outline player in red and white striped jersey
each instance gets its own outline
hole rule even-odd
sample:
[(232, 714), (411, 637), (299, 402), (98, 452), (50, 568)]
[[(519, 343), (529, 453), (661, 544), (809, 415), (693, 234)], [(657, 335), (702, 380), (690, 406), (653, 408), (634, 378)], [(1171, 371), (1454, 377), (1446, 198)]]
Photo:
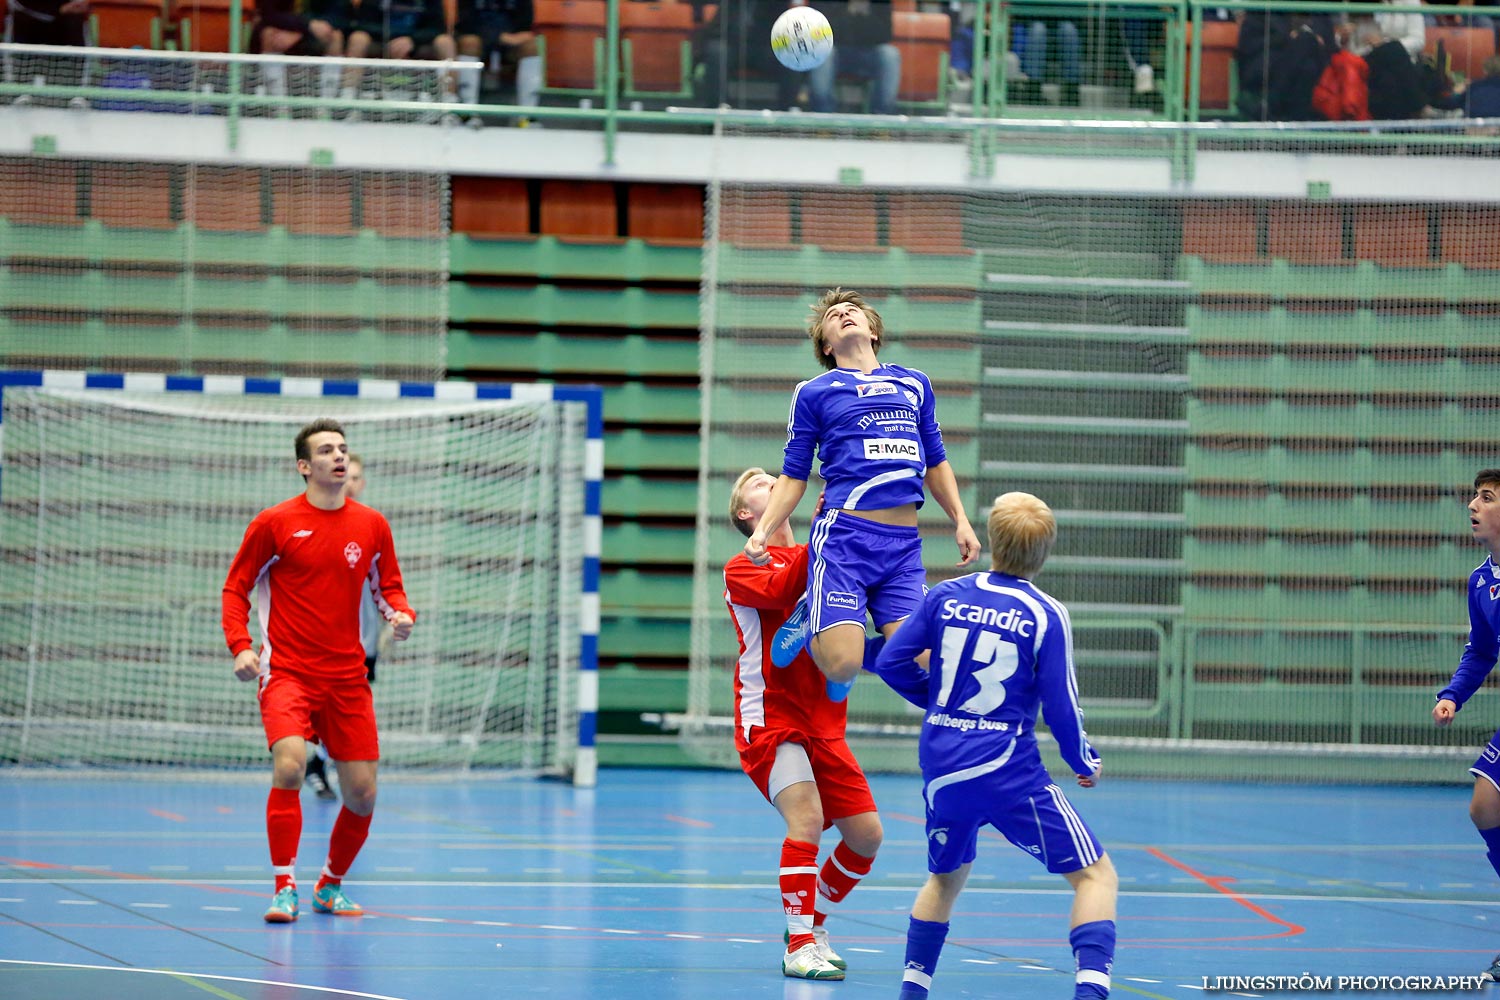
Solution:
[[(331, 833), (328, 861), (314, 890), (313, 909), (337, 915), (358, 915), (362, 909), (343, 894), (341, 881), (367, 837), (375, 800), (379, 743), (360, 630), (360, 596), (369, 588), (398, 641), (409, 637), (416, 616), (406, 599), (389, 525), (381, 514), (345, 496), (349, 451), (341, 425), (325, 418), (303, 427), (295, 441), (297, 468), (306, 481), (306, 492), (261, 512), (252, 520), (231, 566), (222, 592), (222, 624), (237, 679), (258, 681), (260, 710), (274, 765), (266, 819), (276, 893), (264, 918), (269, 922), (292, 922), (298, 915), (295, 864), (302, 823), (299, 793), (304, 777), (306, 740), (317, 734), (336, 761), (344, 802)], [(247, 625), (253, 588), (262, 634), (262, 647), (255, 651)]]
[[(744, 770), (784, 819), (788, 830), (782, 848), (779, 881), (788, 927), (783, 973), (793, 978), (842, 980), (846, 963), (831, 949), (823, 922), (830, 905), (840, 902), (869, 871), (884, 834), (867, 781), (844, 737), (848, 704), (828, 698), (825, 678), (804, 649), (784, 669), (772, 665), (770, 642), (802, 596), (807, 584), (807, 545), (798, 544), (787, 522), (767, 539), (768, 561), (757, 566), (741, 551), (725, 567), (725, 598), (735, 623), (741, 650), (734, 679), (736, 743)], [(733, 525), (747, 537), (755, 530), (777, 480), (762, 469), (752, 468), (740, 475), (731, 494), (730, 514)], [(819, 869), (817, 861), (821, 833), (831, 825), (838, 828), (842, 839)], [(876, 636), (870, 660), (884, 640)]]

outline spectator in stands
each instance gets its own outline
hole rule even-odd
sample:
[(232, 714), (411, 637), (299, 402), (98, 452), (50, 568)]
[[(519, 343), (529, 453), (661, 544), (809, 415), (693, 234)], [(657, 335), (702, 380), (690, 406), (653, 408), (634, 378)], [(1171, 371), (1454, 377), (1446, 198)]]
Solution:
[(851, 76), (870, 81), (872, 85), (870, 112), (877, 114), (895, 114), (901, 74), (901, 53), (893, 42), (892, 0), (829, 0), (818, 7), (828, 18), (833, 31), (834, 48), (826, 62), (807, 73), (810, 111), (831, 112), (837, 110), (837, 79), (840, 75)]
[[(452, 39), (446, 33), (446, 16), (442, 0), (335, 0), (328, 21), (345, 36), (345, 55), (350, 58), (378, 58), (401, 59), (438, 57), (453, 58)], [(362, 71), (357, 66), (344, 76), (340, 97), (356, 98)], [(446, 40), (446, 46), (435, 45), (440, 38)]]
[(1018, 56), (1024, 78), (1010, 88), (1011, 98), (1021, 103), (1038, 103), (1041, 99), (1041, 84), (1048, 73), (1048, 37), (1055, 32), (1057, 38), (1063, 83), (1063, 103), (1073, 105), (1078, 104), (1078, 91), (1081, 80), (1081, 44), (1077, 24), (1072, 20), (1041, 19), (1015, 25), (1012, 43)]
[(1313, 107), (1322, 118), (1331, 121), (1370, 121), (1368, 81), (1368, 67), (1363, 58), (1351, 51), (1355, 26), (1348, 22), (1337, 26), (1336, 36), (1340, 46), (1333, 54), (1316, 87), (1312, 99)]
[(787, 6), (786, 0), (725, 0), (717, 5), (716, 13), (706, 18), (701, 15), (706, 5), (695, 1), (695, 14), (699, 22), (694, 41), (695, 52), (704, 69), (698, 100), (703, 106), (716, 107), (726, 104), (735, 107), (752, 107), (756, 103), (750, 96), (750, 77), (766, 78), (774, 89), (774, 108), (790, 109), (795, 102), (800, 79), (776, 61), (769, 44), (769, 26)]
[[(459, 55), (490, 62), (490, 71), (498, 77), (502, 66), (513, 67), (516, 75), (516, 104), (530, 107), (539, 104), (541, 69), (537, 36), (533, 28), (533, 5), (531, 0), (459, 0), (454, 30)], [(479, 78), (475, 74), (460, 81), (459, 98), (464, 103), (478, 103)]]
[(89, 0), (10, 0), (12, 36), (9, 40), (18, 44), (82, 46), (87, 44), (86, 27), (91, 11)]
[(1241, 22), (1235, 56), (1239, 83), (1239, 110), (1244, 117), (1254, 120), (1307, 121), (1316, 117), (1311, 104), (1313, 92), (1337, 46), (1331, 15), (1250, 11), (1245, 14)]
[(1468, 116), (1478, 118), (1500, 118), (1500, 55), (1488, 57), (1483, 64), (1484, 76), (1469, 85), (1466, 96)]
[[(1414, 63), (1422, 57), (1422, 51), (1427, 45), (1427, 20), (1419, 13), (1402, 13), (1392, 9), (1392, 13), (1379, 13), (1373, 18), (1358, 18), (1350, 47), (1356, 55), (1365, 55), (1371, 49), (1367, 25), (1373, 25), (1382, 42), (1401, 42), (1401, 48), (1406, 49), (1407, 55)], [(1411, 6), (1417, 0), (1385, 0), (1385, 2)]]
[[(254, 53), (311, 57), (327, 55), (337, 57), (343, 55), (344, 37), (326, 18), (319, 16), (305, 16), (298, 12), (298, 0), (260, 0), (256, 5), (257, 19), (251, 30), (249, 52)], [(285, 65), (268, 63), (260, 66), (268, 94), (279, 95), (287, 93)], [(326, 67), (320, 78), (319, 96), (331, 97), (336, 95), (340, 78), (338, 66)]]

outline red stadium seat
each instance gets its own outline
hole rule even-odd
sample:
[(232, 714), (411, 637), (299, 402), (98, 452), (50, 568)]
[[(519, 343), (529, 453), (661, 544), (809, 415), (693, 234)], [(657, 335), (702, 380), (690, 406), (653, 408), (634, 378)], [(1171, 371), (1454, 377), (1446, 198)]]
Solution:
[(185, 178), (183, 190), (183, 216), (197, 229), (222, 232), (257, 232), (266, 229), (262, 214), (262, 171), (256, 168), (199, 166), (189, 170)]
[(619, 28), (622, 50), (623, 98), (691, 97), (693, 64), (691, 38), (694, 27), (692, 7), (690, 3), (630, 1), (619, 3)]
[(329, 235), (352, 235), (355, 231), (353, 216), (353, 178), (350, 174), (334, 171), (319, 172), (310, 185), (304, 171), (272, 171), (272, 224), (285, 227), (291, 233)]
[(618, 239), (619, 231), (615, 186), (612, 182), (547, 180), (541, 183), (540, 232), (544, 235), (591, 238)]
[(243, 0), (241, 13), (242, 19), (237, 48), (231, 48), (231, 14), (230, 0), (177, 0), (174, 12), (178, 28), (178, 44), (183, 51), (216, 52), (246, 52), (249, 46), (250, 28), (256, 18), (254, 0)]
[(801, 202), (801, 231), (803, 243), (834, 250), (870, 251), (878, 249), (878, 216), (875, 195), (866, 190), (834, 191), (809, 191), (803, 194)]
[(1268, 256), (1302, 264), (1339, 264), (1348, 263), (1343, 254), (1343, 215), (1340, 206), (1324, 203), (1292, 203), (1270, 204), (1267, 218)]
[(14, 222), (56, 225), (81, 224), (78, 208), (77, 164), (66, 161), (38, 160), (0, 160), (0, 216)]
[(177, 225), (172, 218), (172, 167), (139, 163), (124, 164), (103, 163), (93, 166), (90, 203), (92, 217), (114, 228), (174, 229)]
[(627, 236), (643, 238), (649, 241), (702, 244), (704, 228), (704, 189), (699, 185), (632, 183), (627, 190)]
[(442, 232), (442, 202), (440, 186), (432, 176), (419, 174), (405, 176), (392, 174), (379, 177), (368, 175), (364, 178), (361, 191), (362, 221), (364, 229), (372, 229), (384, 237), (399, 238), (438, 238)]
[[(1227, 112), (1234, 110), (1233, 77), (1234, 55), (1238, 39), (1239, 25), (1232, 21), (1209, 21), (1202, 24), (1202, 33), (1199, 96), (1200, 111)], [(1184, 78), (1184, 100), (1191, 100), (1190, 69)], [(1192, 24), (1185, 25), (1184, 44), (1190, 46), (1192, 36)], [(1189, 62), (1185, 59), (1184, 66), (1189, 67)], [(1186, 51), (1190, 57), (1190, 47)]]
[(600, 97), (603, 91), (606, 8), (604, 0), (534, 0), (534, 30), (540, 35), (539, 44), (543, 67), (543, 93), (579, 97)]
[(531, 234), (529, 189), (526, 180), (513, 178), (457, 176), (451, 181), (452, 228), (453, 232), (484, 236), (523, 236)]
[(1228, 263), (1247, 263), (1262, 259), (1258, 252), (1258, 227), (1257, 210), (1254, 203), (1242, 201), (1192, 200), (1184, 203), (1182, 211), (1182, 253), (1210, 261)]
[(739, 246), (754, 247), (788, 247), (792, 245), (791, 231), (790, 196), (783, 190), (775, 188), (753, 189), (735, 189), (722, 191), (718, 214), (718, 239)]
[(101, 47), (116, 48), (137, 47), (159, 49), (163, 48), (163, 28), (166, 22), (167, 13), (162, 0), (94, 0), (91, 4), (94, 44)]
[(1500, 207), (1483, 205), (1479, 206), (1452, 206), (1443, 208), (1440, 215), (1441, 255), (1443, 261), (1457, 263), (1469, 268), (1500, 270)]
[(951, 25), (949, 15), (941, 12), (921, 13), (896, 11), (893, 15), (893, 41), (901, 53), (901, 80), (898, 92), (898, 103), (913, 110), (945, 111), (947, 105), (948, 65)]
[(891, 193), (887, 198), (890, 245), (916, 252), (948, 254), (971, 253), (964, 240), (963, 217), (963, 196), (925, 193)]
[(1354, 253), (1357, 260), (1369, 260), (1389, 267), (1426, 267), (1436, 265), (1430, 254), (1431, 221), (1427, 207), (1376, 205), (1367, 205), (1354, 208)]

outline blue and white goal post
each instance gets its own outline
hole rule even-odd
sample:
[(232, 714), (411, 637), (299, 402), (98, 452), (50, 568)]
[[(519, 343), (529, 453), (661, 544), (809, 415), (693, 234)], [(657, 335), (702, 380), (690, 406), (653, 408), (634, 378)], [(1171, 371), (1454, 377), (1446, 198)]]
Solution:
[(579, 787), (596, 784), (604, 393), (593, 386), (0, 370), (0, 761), (36, 765), (263, 767), (265, 749), (252, 691), (234, 684), (222, 632), (220, 597), (229, 562), (256, 512), (302, 492), (292, 444), (298, 428), (322, 416), (339, 420), (366, 470), (363, 500), (390, 520), (406, 591), (419, 620), (408, 642), (381, 648), (375, 696), (384, 764), (409, 771), (513, 767), (569, 775)]

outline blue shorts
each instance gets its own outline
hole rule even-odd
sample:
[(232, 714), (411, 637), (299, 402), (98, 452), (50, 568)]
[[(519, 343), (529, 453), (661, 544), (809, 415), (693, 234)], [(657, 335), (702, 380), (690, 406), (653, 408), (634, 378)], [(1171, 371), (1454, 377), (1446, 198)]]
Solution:
[(1049, 780), (1043, 768), (1038, 767), (1030, 780), (1018, 785), (1014, 776), (996, 777), (1004, 771), (950, 784), (935, 792), (925, 787), (929, 871), (936, 874), (952, 872), (975, 859), (978, 831), (984, 824), (989, 824), (1056, 875), (1076, 871), (1095, 863), (1104, 854), (1101, 844), (1057, 785)]
[(1477, 777), (1483, 777), (1500, 790), (1500, 731), (1496, 734), (1481, 752), (1480, 756), (1468, 771)]
[(877, 628), (906, 618), (921, 605), (926, 575), (922, 562), (920, 537), (915, 526), (889, 525), (865, 519), (838, 509), (824, 514), (814, 525), (809, 546), (808, 595), (811, 629), (814, 635), (843, 622), (853, 622), (864, 628), (867, 612)]

